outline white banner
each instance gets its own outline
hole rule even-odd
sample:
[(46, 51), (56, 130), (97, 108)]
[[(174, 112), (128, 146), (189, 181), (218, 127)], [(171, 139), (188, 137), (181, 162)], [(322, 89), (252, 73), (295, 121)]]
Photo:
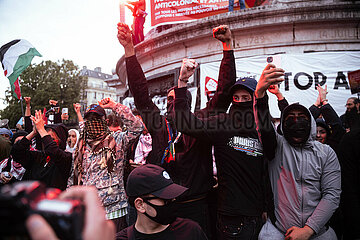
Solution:
[[(345, 112), (345, 105), (348, 98), (355, 95), (351, 95), (347, 72), (360, 69), (360, 52), (353, 51), (353, 52), (348, 51), (346, 52), (333, 52), (272, 55), (279, 66), (285, 70), (285, 80), (280, 86), (280, 90), (289, 103), (293, 103), (298, 102), (309, 108), (317, 99), (318, 93), (315, 87), (318, 83), (322, 86), (327, 85), (328, 94), (327, 99), (339, 116)], [(220, 60), (219, 62), (208, 63), (200, 65), (200, 84), (201, 108), (204, 108), (208, 99), (206, 92), (211, 91), (215, 82), (217, 82), (220, 64)], [(253, 57), (236, 59), (236, 64), (237, 78), (242, 77), (252, 77), (258, 80), (263, 70), (267, 64), (266, 60), (268, 56), (257, 56)], [(273, 117), (280, 117), (280, 111), (278, 110), (277, 99), (273, 94), (268, 93), (270, 101), (270, 111)]]

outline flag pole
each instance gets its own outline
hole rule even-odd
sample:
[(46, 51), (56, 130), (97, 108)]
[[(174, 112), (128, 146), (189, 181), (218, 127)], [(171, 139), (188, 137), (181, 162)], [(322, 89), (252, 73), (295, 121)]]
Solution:
[[(22, 95), (20, 95), (21, 110), (23, 119), (24, 123), (25, 121), (24, 116), (23, 103), (23, 99)], [(19, 75), (18, 79), (20, 94), (21, 94), (21, 88), (20, 81), (20, 77)]]

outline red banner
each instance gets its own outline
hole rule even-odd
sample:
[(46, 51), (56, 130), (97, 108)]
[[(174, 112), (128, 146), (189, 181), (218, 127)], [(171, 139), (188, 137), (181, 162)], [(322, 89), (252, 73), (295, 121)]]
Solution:
[[(182, 22), (194, 20), (222, 13), (228, 12), (228, 8), (229, 2), (228, 0), (151, 0), (151, 26), (155, 26), (161, 24), (169, 24), (177, 22)], [(246, 0), (246, 8), (267, 4), (269, 0)], [(240, 10), (239, 0), (234, 0), (234, 10)]]

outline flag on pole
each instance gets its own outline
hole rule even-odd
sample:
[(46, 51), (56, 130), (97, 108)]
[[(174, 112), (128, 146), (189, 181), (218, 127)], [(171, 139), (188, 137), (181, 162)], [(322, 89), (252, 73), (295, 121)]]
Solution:
[(18, 40), (14, 40), (4, 45), (0, 49), (0, 61), (4, 70), (5, 77), (9, 79), (12, 92), (14, 96), (18, 99), (20, 99), (21, 95), (19, 81), (19, 76), (30, 64), (34, 56), (42, 57), (42, 55), (27, 41), (23, 39)]

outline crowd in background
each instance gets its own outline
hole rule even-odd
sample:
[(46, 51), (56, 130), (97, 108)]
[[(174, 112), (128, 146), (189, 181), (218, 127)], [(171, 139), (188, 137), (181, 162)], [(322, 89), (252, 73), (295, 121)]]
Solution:
[[(0, 181), (2, 185), (28, 180), (41, 181), (48, 187), (66, 190), (59, 198), (80, 198), (86, 206), (85, 224), (83, 234), (83, 239), (226, 239), (360, 239), (359, 221), (360, 207), (360, 179), (358, 173), (360, 169), (360, 103), (358, 98), (350, 97), (346, 103), (345, 113), (339, 117), (328, 100), (326, 86), (317, 85), (318, 96), (310, 108), (303, 107), (302, 102), (289, 104), (280, 91), (278, 86), (283, 80), (284, 70), (270, 63), (265, 67), (259, 80), (251, 78), (236, 78), (235, 60), (230, 29), (225, 24), (213, 29), (213, 37), (223, 45), (223, 58), (220, 65), (217, 90), (205, 108), (194, 113), (190, 112), (191, 96), (186, 84), (199, 64), (193, 59), (183, 59), (177, 86), (168, 90), (166, 115), (162, 115), (150, 98), (146, 78), (136, 57), (132, 32), (126, 24), (118, 23), (118, 40), (124, 48), (129, 88), (134, 98), (136, 109), (131, 109), (108, 98), (91, 105), (82, 113), (80, 104), (73, 103), (79, 125), (70, 129), (65, 125), (69, 114), (63, 111), (56, 100), (49, 100), (49, 111), (31, 110), (31, 96), (24, 98), (26, 105), (24, 125), (12, 132), (7, 125), (0, 129)], [(35, 239), (57, 237), (41, 216), (35, 215), (28, 218), (27, 225), (30, 235)], [(280, 123), (272, 118), (269, 111), (268, 94), (275, 94), (281, 114)]]

